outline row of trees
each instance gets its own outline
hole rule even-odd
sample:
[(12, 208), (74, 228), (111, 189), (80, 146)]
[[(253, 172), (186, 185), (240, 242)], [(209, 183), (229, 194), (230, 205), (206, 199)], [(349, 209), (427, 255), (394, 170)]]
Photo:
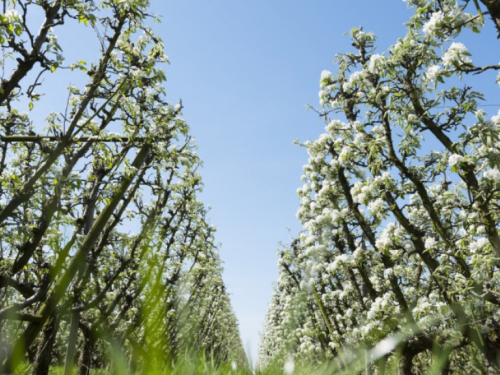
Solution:
[[(456, 40), (466, 28), (480, 33), (486, 15), (490, 15), (499, 31), (500, 1), (484, 1), (482, 12), (478, 2), (447, 0), (410, 0), (416, 11), (407, 24), (407, 34), (385, 53), (376, 55), (375, 36), (355, 28), (350, 32), (355, 52), (337, 56), (337, 74), (323, 71), (320, 82), (321, 115), (328, 126), (315, 142), (304, 142), (310, 157), (303, 176), (304, 186), (297, 191), (301, 200), (298, 217), (305, 229), (295, 241), (279, 250), (279, 280), (270, 304), (259, 354), (260, 368), (291, 357), (298, 361), (334, 361), (338, 369), (354, 368), (361, 362), (363, 370), (383, 373), (391, 369), (403, 374), (430, 371), (439, 372), (500, 371), (500, 239), (499, 235), (500, 159), (500, 114), (490, 118), (479, 108), (483, 95), (472, 88), (473, 74), (487, 75), (494, 81), (500, 66), (496, 60), (482, 66), (476, 65), (465, 46)], [(342, 119), (330, 119), (335, 113)]]
[[(89, 374), (92, 367), (127, 368), (156, 372), (175, 365), (177, 359), (186, 353), (209, 356), (217, 363), (233, 360), (243, 367), (246, 360), (239, 336), (237, 323), (221, 277), (222, 268), (214, 238), (215, 229), (207, 222), (205, 206), (195, 198), (202, 187), (197, 169), (201, 164), (187, 125), (181, 117), (182, 103), (174, 106), (164, 100), (164, 74), (158, 64), (167, 61), (162, 42), (146, 24), (148, 0), (18, 0), (9, 2), (0, 22), (0, 40), (3, 50), (2, 70), (13, 72), (1, 81), (0, 102), (0, 373), (13, 373), (20, 364), (27, 365), (34, 374), (47, 374), (51, 365), (64, 364), (66, 374), (71, 373), (77, 360), (80, 374)], [(97, 60), (91, 64), (81, 61), (68, 65), (56, 33), (68, 32), (68, 26), (75, 37), (91, 28), (98, 41)], [(69, 69), (84, 75), (81, 85), (70, 86), (67, 98), (50, 90), (51, 82)], [(49, 112), (44, 122), (32, 113), (42, 113), (51, 97), (67, 106), (58, 112)]]

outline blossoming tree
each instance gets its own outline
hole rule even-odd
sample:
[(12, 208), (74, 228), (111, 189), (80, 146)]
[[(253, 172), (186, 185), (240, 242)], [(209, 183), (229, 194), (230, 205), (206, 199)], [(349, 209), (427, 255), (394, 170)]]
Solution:
[[(244, 360), (237, 324), (221, 279), (222, 268), (213, 236), (215, 229), (206, 222), (206, 208), (195, 198), (202, 186), (197, 170), (201, 163), (187, 125), (181, 117), (182, 104), (172, 105), (164, 100), (164, 73), (158, 64), (168, 61), (161, 40), (146, 23), (149, 0), (39, 0), (4, 1), (9, 9), (0, 16), (0, 42), (4, 51), (2, 67), (11, 74), (0, 83), (0, 373), (14, 373), (19, 364), (28, 362), (34, 374), (47, 374), (56, 357), (65, 366), (65, 374), (71, 373), (77, 356), (80, 374), (89, 374), (93, 367), (124, 366), (123, 357), (130, 369), (158, 372), (174, 363), (179, 355), (191, 351), (212, 356), (215, 361)], [(97, 51), (93, 64), (80, 60), (68, 64), (57, 35), (82, 35), (89, 29), (96, 39)], [(80, 75), (66, 93), (54, 93), (50, 83), (66, 70)], [(58, 101), (66, 106), (47, 113), (43, 129), (40, 113)]]
[(396, 367), (401, 374), (411, 374), (414, 369), (448, 372), (473, 370), (479, 364), (489, 371), (500, 370), (500, 263), (499, 211), (500, 161), (499, 144), (500, 114), (489, 119), (479, 107), (484, 96), (473, 88), (474, 74), (483, 74), (495, 79), (500, 66), (496, 60), (477, 66), (466, 46), (455, 39), (466, 30), (481, 32), (485, 16), (489, 13), (498, 29), (498, 1), (482, 1), (488, 8), (481, 10), (477, 2), (409, 0), (416, 12), (407, 25), (407, 34), (385, 53), (376, 54), (375, 35), (354, 28), (350, 33), (355, 52), (337, 56), (337, 73), (323, 71), (320, 80), (320, 115), (327, 125), (324, 132), (316, 141), (303, 143), (310, 156), (302, 177), (305, 183), (297, 192), (302, 201), (297, 214), (305, 229), (292, 245), (280, 251), (278, 286), (270, 306), (260, 351), (260, 360), (263, 365), (292, 354), (298, 359), (323, 361), (334, 358), (338, 368), (348, 368), (360, 354), (364, 365), (382, 371)]

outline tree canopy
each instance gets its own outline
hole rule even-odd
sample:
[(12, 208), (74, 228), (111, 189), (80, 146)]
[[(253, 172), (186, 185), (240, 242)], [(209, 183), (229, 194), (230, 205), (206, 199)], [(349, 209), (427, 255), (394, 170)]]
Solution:
[(320, 117), (326, 122), (325, 132), (315, 140), (302, 143), (310, 156), (302, 177), (304, 184), (297, 192), (301, 201), (297, 216), (305, 229), (292, 243), (279, 250), (279, 279), (270, 305), (260, 348), (259, 363), (262, 368), (291, 357), (298, 361), (331, 362), (336, 371), (397, 371), (402, 374), (431, 371), (444, 373), (476, 371), (480, 367), (492, 373), (500, 370), (499, 207), (500, 166), (499, 149), (500, 113), (489, 118), (480, 106), (485, 97), (473, 87), (478, 73), (494, 81), (500, 68), (496, 60), (479, 65), (458, 38), (464, 32), (480, 32), (488, 14), (498, 30), (499, 1), (470, 2), (413, 0), (407, 2), (415, 11), (407, 25), (407, 34), (383, 53), (377, 51), (375, 35), (360, 28), (351, 29), (350, 35), (354, 52), (336, 55), (336, 72), (323, 71), (320, 80)]
[[(33, 374), (47, 374), (51, 365), (65, 365), (65, 374), (71, 373), (76, 360), (80, 374), (89, 374), (92, 368), (127, 368), (156, 373), (172, 366), (183, 354), (203, 355), (217, 363), (234, 361), (244, 367), (246, 360), (238, 332), (238, 327), (222, 277), (222, 265), (214, 237), (215, 229), (206, 219), (207, 209), (196, 197), (203, 187), (198, 170), (201, 164), (188, 126), (181, 116), (182, 103), (172, 105), (165, 100), (165, 75), (159, 64), (168, 61), (161, 38), (149, 28), (148, 0), (19, 0), (4, 2), (9, 9), (1, 15), (0, 40), (3, 49), (2, 68), (12, 73), (0, 83), (0, 373), (11, 373), (27, 361)], [(75, 38), (89, 30), (93, 32), (99, 47), (95, 62), (69, 61), (58, 41), (58, 35), (70, 32)], [(50, 85), (62, 71), (85, 76), (62, 93), (50, 91)], [(65, 103), (62, 108), (50, 109), (50, 95), (54, 102)], [(45, 121), (36, 115), (47, 109)]]

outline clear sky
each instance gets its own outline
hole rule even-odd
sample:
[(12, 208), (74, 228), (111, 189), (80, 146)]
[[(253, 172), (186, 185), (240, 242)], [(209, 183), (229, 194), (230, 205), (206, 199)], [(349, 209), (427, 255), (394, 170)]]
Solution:
[[(337, 53), (351, 51), (350, 39), (342, 34), (359, 25), (379, 36), (378, 49), (383, 52), (400, 37), (405, 35), (405, 23), (412, 14), (403, 1), (375, 0), (338, 1), (334, 0), (259, 0), (251, 1), (229, 0), (196, 1), (192, 0), (152, 0), (152, 12), (163, 16), (162, 24), (154, 27), (164, 41), (171, 63), (166, 69), (168, 80), (166, 87), (170, 102), (176, 102), (181, 97), (185, 106), (184, 115), (199, 146), (199, 153), (204, 163), (202, 174), (205, 186), (201, 199), (212, 206), (210, 222), (218, 227), (217, 238), (222, 244), (221, 256), (225, 264), (224, 276), (240, 326), (244, 346), (255, 360), (268, 302), (272, 293), (272, 283), (278, 278), (276, 250), (280, 241), (290, 242), (287, 226), (295, 236), (300, 228), (295, 215), (299, 202), (295, 191), (301, 184), (302, 167), (307, 161), (306, 149), (291, 144), (294, 139), (314, 139), (324, 130), (324, 125), (313, 111), (306, 111), (306, 104), (318, 105), (319, 78), (322, 70), (335, 70), (332, 61)], [(473, 53), (486, 56), (492, 52), (485, 47), (493, 43), (498, 47), (494, 32), (490, 31), (465, 43)], [(500, 59), (497, 54), (491, 63), (497, 63)]]
[(278, 278), (276, 250), (280, 241), (290, 242), (287, 226), (295, 236), (300, 228), (295, 215), (299, 202), (295, 191), (301, 184), (302, 166), (308, 161), (305, 149), (291, 143), (295, 139), (313, 139), (323, 131), (324, 125), (313, 111), (306, 111), (306, 104), (318, 105), (319, 79), (322, 69), (332, 70), (335, 54), (350, 50), (350, 40), (342, 33), (359, 26), (380, 35), (379, 46), (385, 49), (405, 32), (404, 23), (411, 13), (404, 2), (383, 0), (357, 0), (347, 1), (323, 0), (305, 1), (261, 0), (251, 1), (229, 0), (196, 1), (192, 0), (152, 0), (152, 12), (164, 16), (161, 25), (154, 27), (164, 41), (171, 63), (166, 69), (168, 81), (166, 86), (169, 100), (175, 102), (182, 98), (184, 106), (184, 115), (198, 144), (204, 167), (201, 171), (205, 186), (201, 199), (212, 206), (210, 220), (218, 229), (216, 239), (222, 243), (221, 256), (225, 264), (224, 278), (231, 296), (233, 306), (239, 320), (243, 343), (255, 360), (268, 302), (272, 293), (272, 283)]

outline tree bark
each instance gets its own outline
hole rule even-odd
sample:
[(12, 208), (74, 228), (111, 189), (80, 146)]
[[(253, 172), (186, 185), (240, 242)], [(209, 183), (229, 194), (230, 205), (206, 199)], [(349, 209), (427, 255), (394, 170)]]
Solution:
[(499, 34), (496, 36), (500, 38), (500, 0), (481, 0), (482, 3), (486, 6), (495, 25)]
[(407, 345), (405, 345), (400, 356), (398, 366), (398, 375), (412, 375), (412, 370), (413, 360), (414, 354)]
[(74, 311), (71, 316), (70, 326), (70, 330), (67, 349), (65, 357), (64, 375), (71, 375), (73, 372), (75, 361), (76, 345), (78, 337), (78, 329), (80, 318), (80, 314), (78, 311)]
[(40, 343), (39, 343), (32, 374), (35, 375), (48, 375), (50, 366), (52, 359), (52, 353), (56, 338), (59, 325), (57, 314), (54, 313), (45, 324), (43, 328)]
[(24, 59), (18, 59), (19, 64), (10, 78), (2, 81), (1, 85), (0, 104), (4, 104), (8, 99), (14, 89), (19, 86), (19, 82), (24, 78), (33, 67), (37, 61), (43, 61), (42, 46), (47, 40), (47, 36), (50, 30), (59, 14), (59, 10), (61, 9), (61, 2), (55, 2), (54, 6), (47, 8), (44, 22), (34, 43), (33, 48), (29, 53), (24, 56)]
[(95, 342), (95, 338), (92, 331), (91, 327), (88, 326), (81, 322), (80, 327), (83, 334), (83, 345), (81, 351), (79, 360), (78, 371), (79, 375), (90, 375), (91, 371), (92, 363), (92, 354), (94, 350)]

